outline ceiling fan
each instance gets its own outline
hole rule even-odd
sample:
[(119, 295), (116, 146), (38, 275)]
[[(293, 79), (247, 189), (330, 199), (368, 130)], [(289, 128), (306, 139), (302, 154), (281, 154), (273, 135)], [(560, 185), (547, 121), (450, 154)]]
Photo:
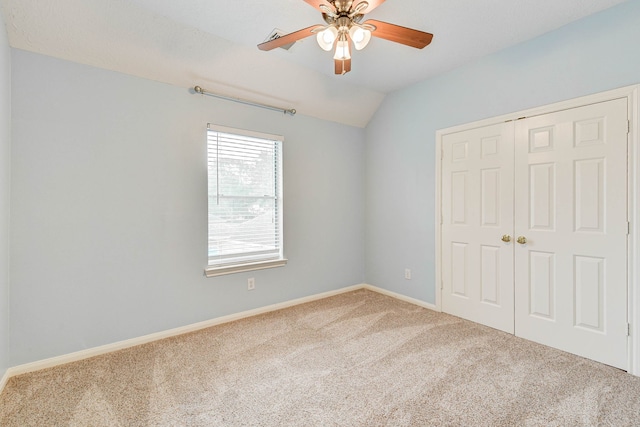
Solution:
[(323, 18), (327, 25), (315, 25), (265, 42), (258, 45), (259, 49), (267, 51), (286, 45), (315, 34), (320, 47), (326, 51), (335, 50), (334, 58), (335, 74), (341, 75), (351, 71), (351, 43), (357, 51), (363, 49), (369, 42), (372, 36), (399, 43), (416, 48), (421, 49), (431, 43), (433, 35), (428, 33), (376, 20), (369, 20), (362, 22), (363, 16), (382, 4), (386, 0), (303, 0), (321, 12)]

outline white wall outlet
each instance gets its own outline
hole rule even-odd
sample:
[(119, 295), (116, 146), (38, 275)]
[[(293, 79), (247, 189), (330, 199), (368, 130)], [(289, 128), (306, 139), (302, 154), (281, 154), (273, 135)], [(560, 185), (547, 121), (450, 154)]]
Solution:
[(406, 280), (411, 280), (411, 270), (407, 268), (405, 270), (404, 276)]
[(248, 290), (254, 290), (255, 288), (255, 278), (249, 278), (247, 284), (248, 282)]

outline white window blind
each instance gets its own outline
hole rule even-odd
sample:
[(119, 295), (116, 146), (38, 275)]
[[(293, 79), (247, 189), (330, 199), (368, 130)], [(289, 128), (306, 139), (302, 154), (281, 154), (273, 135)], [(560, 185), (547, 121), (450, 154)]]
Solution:
[(211, 125), (208, 128), (208, 263), (210, 267), (232, 267), (283, 259), (282, 206), (282, 137)]

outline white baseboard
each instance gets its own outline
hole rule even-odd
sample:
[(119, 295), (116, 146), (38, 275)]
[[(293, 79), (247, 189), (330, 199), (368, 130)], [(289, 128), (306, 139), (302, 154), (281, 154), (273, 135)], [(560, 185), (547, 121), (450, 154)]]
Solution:
[(363, 288), (365, 285), (356, 285), (335, 290), (271, 305), (230, 315), (217, 318), (143, 336), (88, 349), (9, 368), (4, 376), (10, 377), (53, 367), (89, 358), (175, 336), (246, 318), (314, 301)]
[(410, 303), (421, 307), (435, 311), (440, 311), (435, 304), (428, 303), (424, 301), (413, 298), (381, 288), (372, 285), (366, 284), (361, 287), (387, 296), (392, 297), (396, 299)]
[(9, 368), (5, 373), (0, 381), (0, 393), (2, 392), (9, 379), (14, 376), (20, 375), (65, 364), (105, 354), (124, 349), (175, 336), (262, 314), (310, 302), (361, 289), (366, 289), (426, 308), (437, 311), (435, 305), (367, 284), (360, 284), (309, 296), (238, 313), (180, 327), (118, 342), (88, 349)]

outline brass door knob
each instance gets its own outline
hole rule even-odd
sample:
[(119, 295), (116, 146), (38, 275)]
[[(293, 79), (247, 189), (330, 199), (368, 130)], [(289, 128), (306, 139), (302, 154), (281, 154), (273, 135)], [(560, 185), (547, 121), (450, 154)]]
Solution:
[(517, 239), (517, 243), (522, 244), (523, 244), (523, 245), (527, 243), (527, 241), (526, 237), (522, 236), (519, 236)]
[(506, 234), (504, 235), (503, 235), (501, 240), (506, 243), (509, 243), (511, 240), (511, 236)]

